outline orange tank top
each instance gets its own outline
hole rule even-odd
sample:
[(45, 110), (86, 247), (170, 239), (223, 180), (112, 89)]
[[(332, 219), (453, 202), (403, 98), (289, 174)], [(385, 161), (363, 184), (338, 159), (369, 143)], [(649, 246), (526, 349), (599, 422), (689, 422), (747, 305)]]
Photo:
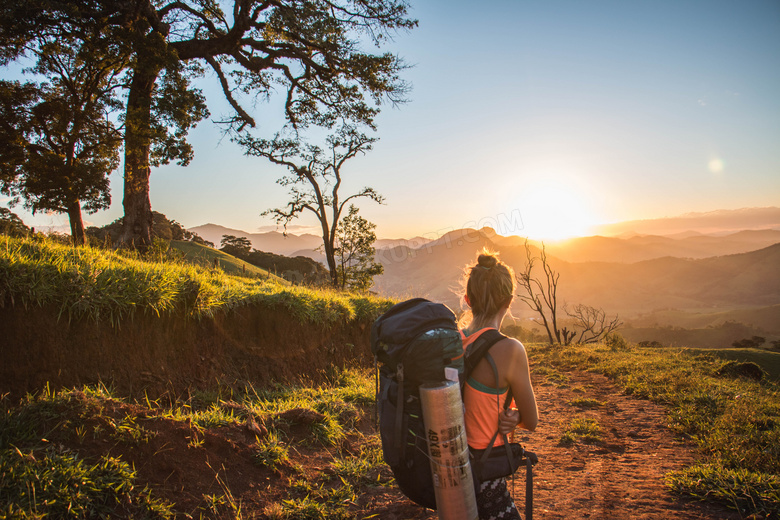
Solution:
[[(465, 412), (464, 419), (468, 444), (475, 449), (486, 449), (498, 428), (498, 418), (509, 387), (496, 388), (485, 385), (470, 377), (464, 386), (463, 397)], [(462, 332), (464, 349), (475, 340), (480, 334), (489, 329), (483, 329), (466, 337)], [(493, 446), (504, 445), (503, 436), (498, 435)]]

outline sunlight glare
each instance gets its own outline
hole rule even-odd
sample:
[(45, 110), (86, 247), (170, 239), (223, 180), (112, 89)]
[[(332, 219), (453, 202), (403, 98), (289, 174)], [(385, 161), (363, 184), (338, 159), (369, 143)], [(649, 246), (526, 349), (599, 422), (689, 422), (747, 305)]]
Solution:
[(557, 241), (587, 235), (592, 227), (598, 223), (593, 211), (589, 207), (588, 194), (575, 185), (568, 183), (539, 183), (525, 188), (519, 203), (524, 225), (524, 233), (531, 239)]

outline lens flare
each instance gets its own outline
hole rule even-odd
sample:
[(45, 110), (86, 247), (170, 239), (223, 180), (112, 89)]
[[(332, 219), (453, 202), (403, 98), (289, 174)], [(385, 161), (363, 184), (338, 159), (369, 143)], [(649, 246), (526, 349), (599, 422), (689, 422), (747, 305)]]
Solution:
[(719, 158), (715, 158), (710, 160), (708, 164), (708, 168), (710, 172), (715, 174), (723, 172), (725, 165), (723, 160)]

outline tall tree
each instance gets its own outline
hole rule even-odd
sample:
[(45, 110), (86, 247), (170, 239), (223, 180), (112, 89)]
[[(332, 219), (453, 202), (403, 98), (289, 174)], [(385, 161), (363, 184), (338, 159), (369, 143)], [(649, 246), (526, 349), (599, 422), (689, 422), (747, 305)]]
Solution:
[(330, 126), (343, 119), (372, 125), (377, 109), (368, 100), (401, 102), (407, 88), (398, 75), (404, 64), (391, 53), (374, 54), (360, 50), (362, 41), (379, 47), (393, 30), (414, 28), (416, 21), (407, 18), (406, 0), (232, 0), (224, 12), (216, 0), (186, 0), (166, 2), (151, 0), (39, 0), (32, 4), (26, 0), (6, 0), (0, 12), (0, 58), (6, 61), (17, 58), (28, 41), (39, 32), (79, 35), (84, 27), (98, 26), (115, 31), (131, 44), (133, 53), (125, 115), (124, 219), (121, 241), (142, 246), (150, 244), (152, 219), (149, 189), (151, 166), (174, 160), (186, 165), (193, 153), (185, 140), (188, 129), (206, 115), (202, 94), (191, 86), (191, 78), (212, 69), (233, 112), (224, 122), (239, 129), (256, 122), (242, 104), (242, 94), (255, 101), (268, 99), (278, 87), (283, 91), (285, 117), (294, 128), (302, 128), (311, 124)]
[(2, 191), (13, 196), (13, 204), (24, 199), (24, 205), (33, 212), (48, 211), (68, 214), (73, 242), (82, 245), (85, 241), (82, 209), (89, 213), (108, 207), (110, 200), (108, 174), (118, 166), (121, 135), (108, 115), (119, 106), (115, 93), (118, 77), (126, 65), (121, 55), (103, 47), (100, 38), (84, 41), (41, 36), (38, 44), (30, 47), (36, 63), (29, 70), (43, 80), (38, 84), (1, 81), (0, 86), (0, 112), (11, 119), (0, 132), (12, 139), (0, 149), (0, 158), (5, 164), (0, 181)]
[(338, 264), (336, 260), (336, 239), (337, 231), (346, 203), (357, 198), (368, 198), (381, 204), (385, 199), (372, 188), (366, 187), (357, 192), (345, 196), (341, 193), (343, 168), (347, 160), (371, 150), (376, 138), (371, 138), (349, 125), (344, 125), (326, 139), (327, 151), (316, 145), (306, 144), (296, 136), (288, 138), (278, 134), (273, 140), (257, 139), (247, 134), (242, 135), (235, 140), (244, 147), (247, 155), (265, 158), (288, 169), (288, 173), (277, 182), (290, 188), (290, 200), (286, 207), (266, 210), (262, 215), (269, 215), (285, 227), (294, 219), (304, 212), (309, 212), (316, 217), (320, 225), (324, 251), (333, 287), (340, 287)]

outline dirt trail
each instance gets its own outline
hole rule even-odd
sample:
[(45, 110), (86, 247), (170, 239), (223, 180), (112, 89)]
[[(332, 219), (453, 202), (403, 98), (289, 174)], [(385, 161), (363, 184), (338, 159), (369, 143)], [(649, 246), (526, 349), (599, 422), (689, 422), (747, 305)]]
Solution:
[[(663, 482), (663, 474), (692, 464), (697, 456), (694, 448), (665, 427), (665, 413), (663, 408), (650, 402), (625, 395), (604, 376), (587, 372), (567, 372), (568, 381), (554, 384), (540, 379), (534, 382), (540, 414), (540, 423), (535, 433), (516, 437), (529, 450), (538, 454), (540, 461), (535, 469), (534, 502), (534, 519), (551, 520), (578, 518), (600, 519), (695, 520), (737, 520), (741, 518), (736, 512), (718, 506), (680, 498), (669, 492)], [(560, 438), (574, 417), (592, 418), (601, 426), (602, 442), (588, 444), (579, 441), (572, 445), (561, 445)], [(413, 506), (400, 511), (391, 509), (382, 518), (437, 519), (436, 513), (414, 510)], [(520, 469), (515, 480), (513, 493), (522, 512), (525, 486), (524, 470)], [(591, 407), (579, 407), (569, 403), (588, 398), (605, 404)]]
[[(535, 387), (541, 417), (540, 426), (531, 434), (520, 440), (540, 456), (535, 478), (535, 519), (585, 518), (602, 519), (740, 519), (736, 512), (714, 506), (677, 498), (666, 489), (663, 482), (663, 474), (692, 464), (696, 458), (695, 449), (665, 427), (665, 409), (650, 402), (625, 395), (604, 376), (586, 372), (569, 372), (567, 384), (558, 386), (538, 381)], [(601, 426), (603, 442), (591, 444), (577, 443), (571, 446), (562, 446), (559, 441), (566, 427), (574, 416), (592, 418)], [(575, 407), (569, 402), (584, 398), (596, 399), (606, 404), (590, 408)], [(523, 479), (517, 479), (515, 496), (522, 497)]]

